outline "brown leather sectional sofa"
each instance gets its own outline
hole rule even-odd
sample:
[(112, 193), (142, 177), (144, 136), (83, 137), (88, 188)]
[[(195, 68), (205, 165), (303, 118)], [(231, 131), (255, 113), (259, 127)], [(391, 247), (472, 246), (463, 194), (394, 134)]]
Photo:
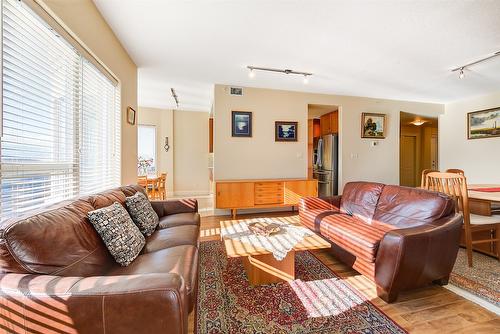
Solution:
[(419, 189), (365, 182), (352, 182), (345, 185), (342, 196), (326, 198), (303, 198), (300, 203), (299, 212), (302, 223), (332, 242), (332, 251), (336, 257), (375, 282), (378, 296), (388, 302), (394, 302), (401, 291), (423, 286), (433, 282), (446, 285), (456, 259), (463, 217), (455, 212), (455, 202), (446, 195)]
[(159, 227), (151, 236), (146, 238), (146, 244), (140, 255), (127, 267), (121, 267), (114, 261), (101, 239), (87, 219), (88, 212), (111, 204), (116, 201), (123, 204), (126, 197), (144, 189), (138, 186), (127, 186), (63, 203), (0, 224), (0, 332), (15, 333), (135, 333), (187, 333), (187, 316), (194, 306), (197, 288), (199, 228), (200, 221), (196, 200), (162, 201), (152, 202), (153, 207), (160, 217)]

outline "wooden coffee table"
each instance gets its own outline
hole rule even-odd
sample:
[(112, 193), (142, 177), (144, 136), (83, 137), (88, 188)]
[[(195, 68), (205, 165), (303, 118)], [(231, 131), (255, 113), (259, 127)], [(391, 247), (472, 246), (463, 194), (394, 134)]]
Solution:
[[(250, 283), (252, 285), (261, 285), (287, 281), (291, 281), (295, 279), (295, 252), (299, 251), (319, 249), (330, 248), (331, 244), (316, 234), (312, 234), (311, 236), (307, 236), (290, 251), (282, 261), (279, 261), (274, 258), (273, 254), (265, 249), (250, 243), (245, 243), (235, 239), (223, 237), (226, 253), (229, 258), (241, 257)], [(234, 225), (241, 223), (241, 220), (220, 221), (221, 233)], [(290, 224), (289, 217), (283, 218), (272, 218), (278, 220), (286, 219), (286, 222)], [(301, 226), (299, 223), (293, 225)]]

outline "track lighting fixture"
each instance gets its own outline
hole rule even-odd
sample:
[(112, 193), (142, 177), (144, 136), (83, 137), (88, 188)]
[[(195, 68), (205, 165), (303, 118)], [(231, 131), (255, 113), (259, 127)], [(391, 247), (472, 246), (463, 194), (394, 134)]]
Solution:
[(255, 70), (274, 72), (287, 74), (291, 74), (302, 75), (304, 76), (304, 81), (303, 79), (304, 84), (307, 84), (309, 80), (309, 76), (314, 75), (311, 73), (307, 72), (297, 71), (289, 69), (282, 69), (270, 68), (262, 67), (250, 66), (246, 66), (249, 70), (249, 77), (252, 78), (255, 76)]
[(175, 88), (171, 88), (171, 94), (175, 101), (177, 107), (179, 107), (179, 102), (178, 97), (174, 89)]
[(450, 71), (455, 72), (459, 71), (459, 78), (462, 79), (466, 76), (465, 75), (464, 70), (469, 67), (485, 61), (491, 59), (495, 57), (500, 56), (500, 51), (498, 51), (486, 57), (480, 59), (461, 66), (455, 68)]
[(465, 77), (464, 70), (463, 66), (460, 70), (459, 78), (462, 79)]

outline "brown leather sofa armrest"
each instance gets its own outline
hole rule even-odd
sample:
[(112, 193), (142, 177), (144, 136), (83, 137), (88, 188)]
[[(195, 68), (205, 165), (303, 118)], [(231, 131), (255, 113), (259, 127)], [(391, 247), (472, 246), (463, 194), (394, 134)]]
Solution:
[(433, 281), (447, 279), (454, 265), (458, 251), (463, 216), (459, 213), (451, 217), (447, 217), (432, 223), (411, 228), (392, 230), (385, 235), (379, 246), (375, 266), (375, 279), (378, 295), (388, 302), (394, 301), (400, 291), (423, 285)]
[(183, 334), (187, 333), (188, 305), (184, 281), (179, 275), (173, 273), (157, 274), (89, 277), (85, 278), (41, 275), (7, 274), (0, 275), (0, 327), (13, 332), (59, 332), (100, 333), (164, 333)]
[(315, 197), (304, 197), (300, 199), (299, 206), (299, 210), (318, 210), (339, 211), (340, 206), (340, 202), (341, 196), (333, 196), (331, 197), (323, 197), (319, 198)]
[(160, 218), (168, 215), (182, 213), (198, 213), (198, 203), (196, 199), (181, 199), (179, 200), (155, 201), (151, 201), (151, 205)]

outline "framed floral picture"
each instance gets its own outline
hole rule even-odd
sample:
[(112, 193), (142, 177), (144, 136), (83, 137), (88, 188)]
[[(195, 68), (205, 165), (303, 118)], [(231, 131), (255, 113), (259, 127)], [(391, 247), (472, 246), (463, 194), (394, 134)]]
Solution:
[(382, 139), (386, 137), (386, 114), (370, 113), (362, 113), (361, 124), (361, 138), (373, 138)]
[(472, 112), (467, 113), (468, 121), (468, 139), (475, 139), (496, 137), (500, 137), (500, 107), (495, 108)]
[(297, 141), (298, 122), (279, 121), (275, 121), (275, 141), (282, 141), (286, 142), (293, 141)]
[(252, 137), (252, 112), (232, 111), (232, 137)]

